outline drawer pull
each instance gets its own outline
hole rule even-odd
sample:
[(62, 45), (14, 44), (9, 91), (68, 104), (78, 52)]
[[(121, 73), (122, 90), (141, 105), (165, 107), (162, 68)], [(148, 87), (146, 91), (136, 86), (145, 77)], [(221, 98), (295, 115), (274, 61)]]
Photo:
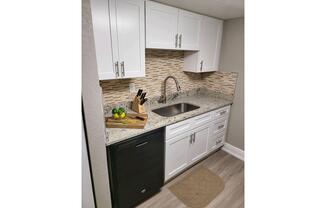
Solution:
[(218, 125), (218, 129), (220, 129), (224, 127), (224, 125), (220, 125), (219, 127)]
[(220, 140), (218, 140), (217, 139), (216, 144), (218, 144), (222, 141)]
[(141, 143), (135, 146), (138, 147), (143, 146), (147, 144), (148, 142), (147, 141), (142, 143)]
[(222, 115), (226, 113), (226, 111), (222, 111), (221, 113), (220, 111), (220, 115)]
[(145, 193), (146, 191), (146, 189), (142, 189), (141, 192), (141, 193)]

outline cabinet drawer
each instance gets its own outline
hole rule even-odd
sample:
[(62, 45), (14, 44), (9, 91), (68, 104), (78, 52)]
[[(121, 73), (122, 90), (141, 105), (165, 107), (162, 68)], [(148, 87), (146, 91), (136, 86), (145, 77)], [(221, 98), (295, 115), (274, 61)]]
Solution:
[(166, 141), (176, 136), (186, 132), (193, 128), (191, 128), (192, 118), (186, 120), (167, 126), (166, 127)]
[(214, 119), (218, 119), (228, 116), (230, 111), (230, 106), (225, 106), (227, 107), (224, 107), (215, 111), (214, 112), (214, 116), (213, 114)]
[(225, 135), (226, 131), (225, 130), (221, 132), (220, 132), (213, 136), (216, 138), (217, 138), (216, 143), (217, 144), (224, 142)]
[[(223, 145), (225, 138), (225, 132), (227, 131), (223, 131), (218, 133), (211, 132), (208, 142), (207, 151), (210, 152), (216, 149), (222, 145)], [(214, 129), (214, 126), (213, 127)]]
[(214, 123), (214, 127), (213, 134), (215, 134), (219, 133), (223, 131), (225, 131), (225, 130), (227, 127), (227, 123), (228, 119), (226, 117), (225, 119), (221, 119)]
[(193, 122), (193, 126), (194, 124), (193, 128), (195, 128), (207, 123), (211, 122), (213, 118), (214, 112), (213, 114), (214, 110), (213, 112), (210, 112), (194, 117), (193, 120), (194, 118)]

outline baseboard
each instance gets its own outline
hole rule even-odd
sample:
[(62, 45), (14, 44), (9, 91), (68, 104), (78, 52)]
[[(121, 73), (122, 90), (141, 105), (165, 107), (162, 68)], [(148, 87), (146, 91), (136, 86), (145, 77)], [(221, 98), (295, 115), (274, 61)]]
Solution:
[(236, 147), (231, 145), (232, 144), (226, 143), (225, 143), (222, 149), (223, 150), (228, 153), (241, 160), (244, 161), (244, 151)]

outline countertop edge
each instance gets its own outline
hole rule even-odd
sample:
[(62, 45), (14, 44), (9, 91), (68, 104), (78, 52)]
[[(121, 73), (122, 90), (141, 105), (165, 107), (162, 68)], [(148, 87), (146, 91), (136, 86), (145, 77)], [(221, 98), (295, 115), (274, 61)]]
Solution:
[(126, 137), (122, 137), (121, 139), (115, 140), (111, 142), (109, 141), (108, 143), (106, 140), (106, 147), (117, 143), (140, 135), (157, 129), (173, 124), (189, 119), (205, 113), (219, 109), (229, 105), (232, 105), (233, 103), (233, 101), (227, 101), (226, 99), (226, 103), (218, 107), (215, 107), (203, 112), (197, 113), (199, 114), (192, 115), (188, 117), (182, 118), (183, 119), (173, 121), (167, 124), (156, 126), (153, 128), (144, 130), (144, 131), (140, 133), (136, 133), (131, 135), (129, 135)]

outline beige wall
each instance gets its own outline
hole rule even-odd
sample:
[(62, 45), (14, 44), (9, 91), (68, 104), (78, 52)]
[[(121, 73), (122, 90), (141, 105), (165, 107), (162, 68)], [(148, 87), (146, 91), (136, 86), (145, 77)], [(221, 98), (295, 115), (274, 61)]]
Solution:
[(231, 112), (230, 117), (228, 130), (227, 137), (226, 141), (232, 145), (243, 150), (244, 150), (244, 18), (236, 18), (238, 19), (226, 20), (224, 23), (224, 27), (222, 45), (221, 51), (220, 70), (223, 72), (238, 72), (238, 77), (234, 97), (234, 101)]

